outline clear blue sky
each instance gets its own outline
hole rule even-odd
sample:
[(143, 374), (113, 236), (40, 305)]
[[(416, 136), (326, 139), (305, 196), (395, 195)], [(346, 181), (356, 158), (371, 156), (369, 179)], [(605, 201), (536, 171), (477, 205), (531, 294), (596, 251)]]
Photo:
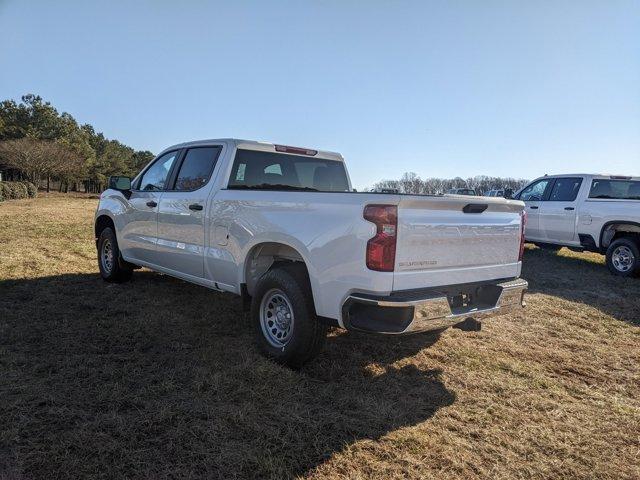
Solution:
[(640, 175), (640, 1), (462, 1), (404, 2), (308, 1), (204, 2), (36, 1), (0, 0), (0, 98), (18, 98), (25, 93), (37, 93), (80, 121), (136, 148), (157, 152), (168, 145), (185, 140), (231, 136), (340, 151), (348, 161), (354, 186), (363, 187), (383, 178), (396, 178), (408, 170), (425, 177), (486, 174), (530, 178), (547, 173), (598, 171)]

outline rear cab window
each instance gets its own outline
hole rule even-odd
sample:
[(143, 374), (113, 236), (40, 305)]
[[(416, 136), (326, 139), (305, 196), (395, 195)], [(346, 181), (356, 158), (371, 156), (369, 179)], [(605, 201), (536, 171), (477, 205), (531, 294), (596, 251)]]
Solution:
[(589, 196), (590, 199), (607, 199), (630, 200), (640, 200), (640, 181), (634, 180), (595, 179), (593, 179), (590, 189)]
[(290, 190), (332, 192), (349, 192), (349, 182), (343, 162), (339, 161), (292, 154), (239, 149), (236, 153), (228, 185), (228, 189), (281, 190)]

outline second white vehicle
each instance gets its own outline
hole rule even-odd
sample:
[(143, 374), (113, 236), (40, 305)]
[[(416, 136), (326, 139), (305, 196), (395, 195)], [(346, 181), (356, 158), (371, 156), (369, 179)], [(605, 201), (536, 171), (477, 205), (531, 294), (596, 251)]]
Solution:
[(557, 250), (565, 246), (578, 251), (591, 251), (606, 255), (606, 264), (613, 274), (623, 276), (632, 276), (640, 271), (640, 177), (591, 174), (568, 174), (541, 177), (533, 181), (515, 196), (526, 204), (528, 218), (525, 234), (526, 240), (547, 249)]
[(294, 367), (318, 354), (330, 325), (361, 331), (394, 334), (436, 330), (474, 318), (484, 317), (522, 308), (527, 282), (520, 279), (524, 218), (522, 201), (464, 196), (425, 196), (353, 192), (341, 154), (244, 140), (224, 139), (179, 144), (166, 149), (134, 178), (112, 177), (109, 188), (101, 196), (95, 219), (95, 232), (100, 272), (106, 281), (129, 280), (133, 270), (140, 265), (199, 285), (243, 296), (250, 307), (259, 346), (268, 356)]

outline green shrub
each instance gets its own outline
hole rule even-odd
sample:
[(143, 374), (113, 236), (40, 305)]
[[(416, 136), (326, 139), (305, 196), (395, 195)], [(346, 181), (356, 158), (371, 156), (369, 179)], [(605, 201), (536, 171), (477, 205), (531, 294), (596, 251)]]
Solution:
[(5, 200), (17, 199), (34, 198), (37, 196), (37, 188), (33, 183), (26, 181), (19, 181), (15, 182), (0, 182), (0, 199)]
[(22, 182), (17, 182), (16, 188), (18, 189), (19, 193), (19, 198), (25, 199), (24, 198), (29, 198), (28, 190), (27, 186)]
[(9, 188), (9, 198), (13, 200), (19, 198), (19, 191), (16, 185), (16, 182), (7, 182), (7, 184)]
[(0, 194), (4, 198), (2, 199), (7, 200), (11, 199), (11, 190), (7, 182), (0, 182)]
[(35, 198), (37, 195), (37, 189), (36, 185), (31, 182), (27, 181), (23, 181), (25, 182), (22, 182), (25, 186), (27, 190), (27, 194), (28, 198)]
[(9, 186), (11, 191), (10, 198), (13, 199), (23, 199), (28, 197), (28, 191), (26, 186), (21, 182), (7, 182)]

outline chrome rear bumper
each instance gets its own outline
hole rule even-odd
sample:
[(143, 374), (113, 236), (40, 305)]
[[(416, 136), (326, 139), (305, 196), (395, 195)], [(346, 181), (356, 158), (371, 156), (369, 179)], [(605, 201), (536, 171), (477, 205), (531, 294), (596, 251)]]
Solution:
[(353, 294), (345, 300), (342, 310), (344, 324), (347, 329), (389, 334), (402, 334), (437, 330), (455, 325), (469, 318), (480, 319), (492, 316), (501, 315), (519, 310), (525, 306), (524, 297), (528, 284), (525, 280), (519, 278), (513, 280), (494, 282), (487, 282), (416, 291), (396, 292), (389, 296), (379, 297), (363, 294)]

